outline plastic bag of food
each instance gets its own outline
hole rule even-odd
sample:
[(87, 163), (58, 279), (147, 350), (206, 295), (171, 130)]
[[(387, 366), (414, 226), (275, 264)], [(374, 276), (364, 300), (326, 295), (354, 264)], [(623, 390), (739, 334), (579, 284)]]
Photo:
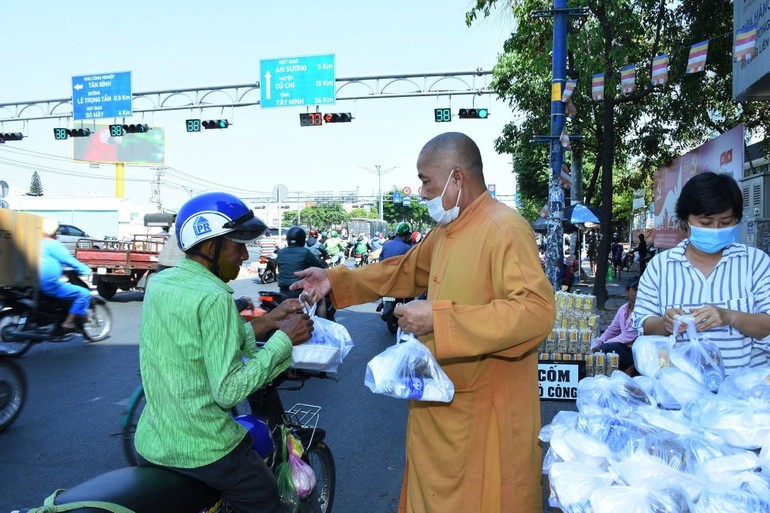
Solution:
[(697, 332), (694, 317), (690, 315), (675, 316), (674, 333), (678, 331), (678, 324), (685, 324), (689, 340), (676, 343), (671, 350), (670, 357), (672, 365), (685, 372), (712, 392), (716, 392), (725, 378), (724, 362), (717, 346)]
[(289, 453), (289, 464), (291, 471), (292, 480), (297, 493), (300, 498), (305, 498), (310, 495), (310, 494), (316, 485), (316, 478), (312, 467), (293, 453)]
[(578, 509), (588, 507), (591, 491), (597, 488), (603, 488), (610, 487), (613, 483), (613, 477), (606, 469), (592, 468), (586, 468), (582, 463), (578, 462), (561, 462), (553, 465), (549, 474), (550, 490), (549, 505), (568, 512), (577, 511), (590, 511), (590, 509)]
[(737, 399), (727, 395), (703, 396), (703, 398), (688, 408), (688, 414), (694, 424), (698, 424), (701, 428), (718, 436), (731, 446), (749, 449), (760, 449), (770, 441), (770, 403), (755, 398), (743, 399)]
[(653, 405), (654, 401), (635, 381), (623, 372), (616, 371), (609, 377), (601, 375), (582, 379), (578, 384), (578, 396), (576, 402), (579, 411), (583, 414), (621, 413), (631, 411), (641, 405)]
[(397, 398), (427, 401), (451, 402), (454, 394), (454, 385), (441, 368), (428, 348), (412, 334), (405, 334), (399, 330), (397, 343), (368, 361), (364, 383), (372, 392)]
[(646, 487), (632, 486), (615, 486), (608, 488), (602, 488), (593, 490), (590, 496), (590, 502), (591, 510), (585, 510), (595, 513), (690, 513), (695, 512), (693, 502), (682, 489), (675, 487), (664, 489), (654, 489)]
[(718, 395), (727, 395), (741, 399), (755, 398), (770, 403), (770, 366), (764, 366), (762, 367), (738, 369), (728, 376), (719, 388)]
[(632, 350), (635, 367), (640, 374), (647, 377), (654, 378), (659, 370), (662, 368), (671, 366), (670, 353), (674, 343), (673, 337), (649, 335), (651, 336), (638, 336), (632, 346)]
[(709, 393), (705, 386), (689, 374), (675, 367), (664, 367), (659, 370), (656, 376), (655, 389), (655, 398), (660, 406), (667, 409), (680, 409), (684, 406), (695, 401), (704, 395)]
[(312, 316), (313, 324), (313, 332), (311, 338), (302, 344), (293, 347), (292, 352), (293, 366), (298, 368), (322, 371), (335, 373), (353, 346), (353, 342), (347, 329), (341, 324), (316, 316)]
[(697, 509), (697, 513), (734, 513), (765, 512), (770, 511), (770, 502), (767, 497), (760, 497), (749, 491), (724, 487), (711, 487), (703, 493), (699, 499)]

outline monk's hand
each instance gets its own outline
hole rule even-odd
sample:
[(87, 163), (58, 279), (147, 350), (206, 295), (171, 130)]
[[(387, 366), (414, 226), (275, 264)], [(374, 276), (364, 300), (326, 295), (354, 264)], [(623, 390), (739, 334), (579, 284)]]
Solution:
[(395, 306), (394, 314), (398, 319), (399, 326), (405, 332), (414, 334), (418, 337), (433, 332), (433, 317), (432, 302), (428, 300), (414, 300), (405, 304), (400, 303)]
[(316, 291), (319, 297), (323, 297), (327, 295), (331, 292), (331, 284), (328, 278), (326, 270), (319, 268), (312, 267), (301, 271), (295, 272), (294, 275), (302, 279), (290, 285), (290, 290), (299, 290), (299, 289)]

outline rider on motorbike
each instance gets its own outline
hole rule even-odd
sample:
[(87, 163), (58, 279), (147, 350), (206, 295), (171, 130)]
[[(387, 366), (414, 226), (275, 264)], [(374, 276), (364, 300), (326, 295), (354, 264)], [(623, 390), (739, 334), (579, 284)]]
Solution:
[(56, 240), (56, 233), (59, 227), (58, 221), (47, 217), (43, 221), (43, 235), (40, 258), (40, 291), (46, 295), (72, 301), (68, 314), (60, 329), (65, 334), (76, 330), (79, 322), (81, 323), (85, 319), (91, 296), (89, 289), (61, 281), (63, 270), (62, 264), (74, 268), (80, 276), (90, 274), (90, 268), (76, 259), (60, 241)]
[(409, 242), (411, 235), (411, 228), (407, 222), (399, 222), (395, 228), (395, 238), (384, 243), (380, 255), (380, 259), (381, 261), (387, 258), (404, 254), (412, 248)]
[(305, 245), (319, 260), (324, 261), (328, 258), (329, 255), (324, 246), (319, 239), (319, 232), (315, 229), (310, 229)]
[(324, 246), (331, 258), (330, 266), (334, 266), (344, 262), (346, 246), (335, 229), (330, 232), (330, 237), (325, 241)]
[(289, 297), (299, 297), (298, 291), (290, 291), (289, 286), (300, 279), (293, 274), (296, 272), (312, 267), (327, 268), (326, 264), (321, 261), (313, 254), (311, 250), (305, 247), (306, 237), (305, 231), (301, 227), (295, 226), (288, 230), (286, 234), (287, 246), (278, 251), (276, 259), (279, 271), (277, 276), (277, 280), (280, 292)]
[[(300, 300), (288, 299), (271, 312), (245, 323), (240, 317), (227, 282), (237, 277), (241, 265), (249, 256), (245, 245), (261, 235), (267, 228), (240, 199), (227, 193), (211, 192), (190, 199), (180, 209), (177, 217), (176, 232), (179, 245), (186, 255), (182, 261), (154, 277), (146, 290), (140, 330), (140, 365), (146, 404), (136, 429), (135, 442), (140, 464), (161, 467), (195, 478), (219, 490), (235, 512), (284, 512), (275, 477), (260, 456), (251, 449), (253, 443), (245, 428), (233, 419), (230, 409), (291, 365), (292, 346), (310, 339), (313, 323), (302, 313)], [(264, 340), (274, 328), (279, 329), (267, 341), (262, 349), (257, 349), (256, 340)]]

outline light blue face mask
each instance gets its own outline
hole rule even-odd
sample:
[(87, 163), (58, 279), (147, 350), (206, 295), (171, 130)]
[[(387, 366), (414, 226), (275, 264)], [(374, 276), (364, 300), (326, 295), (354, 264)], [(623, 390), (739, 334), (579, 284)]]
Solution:
[(716, 253), (724, 249), (737, 241), (739, 236), (740, 224), (734, 226), (722, 228), (707, 228), (690, 225), (690, 235), (689, 240), (698, 250), (710, 254)]

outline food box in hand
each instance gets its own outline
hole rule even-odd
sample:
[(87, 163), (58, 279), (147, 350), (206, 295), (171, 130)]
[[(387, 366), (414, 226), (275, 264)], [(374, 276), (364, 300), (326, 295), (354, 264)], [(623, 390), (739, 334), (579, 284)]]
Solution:
[(293, 367), (302, 369), (313, 370), (323, 370), (335, 361), (339, 356), (340, 348), (328, 345), (310, 344), (303, 344), (293, 347), (292, 352)]

